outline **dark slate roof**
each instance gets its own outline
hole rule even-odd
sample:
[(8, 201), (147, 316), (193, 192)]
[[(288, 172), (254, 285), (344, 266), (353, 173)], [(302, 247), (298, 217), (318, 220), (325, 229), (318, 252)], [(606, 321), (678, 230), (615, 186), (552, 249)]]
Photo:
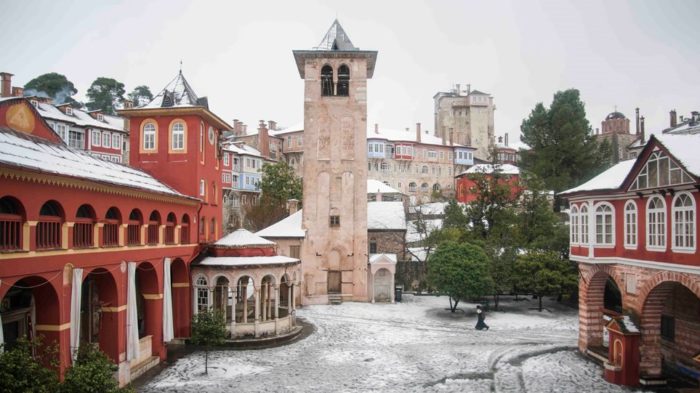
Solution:
[(328, 50), (326, 51), (334, 50), (345, 51), (360, 50), (354, 46), (344, 30), (336, 18), (318, 46), (313, 49), (318, 50)]
[(143, 108), (182, 107), (185, 106), (202, 106), (207, 107), (206, 99), (202, 100), (196, 94), (185, 78), (181, 70), (176, 77), (159, 93), (154, 98), (151, 102)]
[(607, 115), (606, 120), (617, 119), (624, 119), (626, 118), (625, 115), (620, 112), (616, 111), (613, 112)]

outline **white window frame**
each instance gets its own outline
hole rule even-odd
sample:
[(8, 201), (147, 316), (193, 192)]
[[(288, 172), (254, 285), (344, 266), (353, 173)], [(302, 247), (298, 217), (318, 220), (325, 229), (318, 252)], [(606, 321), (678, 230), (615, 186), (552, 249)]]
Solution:
[(211, 301), (210, 290), (208, 286), (208, 281), (206, 277), (202, 275), (203, 276), (199, 276), (195, 282), (195, 310), (197, 314), (201, 311), (205, 311), (209, 309), (211, 305)]
[[(666, 216), (667, 212), (665, 198), (658, 196), (653, 196), (647, 199), (646, 210), (646, 249), (650, 251), (665, 251), (667, 247), (667, 239)], [(658, 207), (651, 209), (650, 204), (657, 199), (661, 201), (661, 207)], [(651, 244), (651, 241), (654, 236), (661, 242), (653, 242), (658, 244)], [(654, 217), (653, 224), (652, 221), (652, 217)], [(652, 226), (655, 229), (652, 231)]]
[(229, 166), (230, 162), (230, 153), (225, 152), (224, 154), (223, 161), (223, 165), (225, 166)]
[(579, 210), (577, 206), (573, 205), (570, 212), (570, 245), (578, 245), (579, 241)]
[(112, 136), (112, 148), (115, 149), (120, 150), (121, 142), (121, 135), (117, 133), (113, 133)]
[(102, 132), (102, 147), (107, 148), (111, 148), (111, 133), (107, 132)]
[(580, 243), (578, 244), (585, 245), (589, 245), (590, 243), (589, 230), (588, 226), (589, 220), (589, 207), (587, 203), (583, 203), (579, 210), (579, 215), (580, 219), (579, 221), (580, 229), (579, 233), (580, 235)]
[[(615, 209), (613, 205), (607, 202), (601, 202), (595, 205), (595, 243), (597, 247), (614, 247), (615, 243)], [(609, 237), (610, 241), (606, 241)]]
[(101, 132), (98, 130), (92, 130), (91, 135), (91, 146), (100, 147), (101, 147)]
[(625, 202), (624, 211), (624, 247), (627, 249), (637, 249), (638, 243), (638, 211), (636, 203), (632, 200)]
[(156, 133), (156, 127), (154, 123), (149, 122), (144, 125), (143, 132), (143, 150), (147, 151), (151, 151), (156, 149), (155, 143)]
[(176, 121), (176, 122), (172, 124), (171, 131), (171, 150), (176, 151), (184, 150), (184, 141), (185, 127), (184, 123), (180, 121)]
[[(674, 252), (689, 253), (695, 253), (697, 241), (696, 227), (697, 217), (696, 213), (697, 211), (695, 201), (693, 195), (688, 192), (680, 192), (674, 196), (671, 206), (672, 222), (671, 226), (672, 232), (672, 249)], [(690, 206), (686, 206), (676, 207), (676, 203), (683, 197), (690, 201)], [(684, 244), (678, 245), (678, 240), (683, 240)]]
[(200, 179), (200, 196), (204, 197), (206, 193), (206, 183), (204, 179)]

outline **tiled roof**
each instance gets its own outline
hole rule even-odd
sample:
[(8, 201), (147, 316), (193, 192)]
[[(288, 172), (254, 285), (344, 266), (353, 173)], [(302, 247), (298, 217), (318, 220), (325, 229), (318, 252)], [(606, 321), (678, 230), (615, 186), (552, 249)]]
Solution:
[(318, 50), (325, 50), (329, 51), (333, 50), (348, 51), (359, 50), (352, 43), (337, 19), (336, 18), (318, 46), (313, 49)]
[(100, 121), (92, 117), (88, 112), (78, 109), (73, 108), (72, 113), (74, 115), (68, 115), (55, 106), (47, 103), (38, 103), (36, 108), (38, 112), (43, 118), (58, 121), (71, 123), (79, 126), (113, 130), (117, 131), (126, 132), (124, 128), (125, 121), (122, 117), (107, 115), (103, 115), (103, 121)]
[(143, 108), (181, 107), (194, 106), (204, 106), (187, 81), (181, 71), (180, 71), (176, 77), (169, 83), (165, 87), (161, 92), (156, 95), (152, 101)]

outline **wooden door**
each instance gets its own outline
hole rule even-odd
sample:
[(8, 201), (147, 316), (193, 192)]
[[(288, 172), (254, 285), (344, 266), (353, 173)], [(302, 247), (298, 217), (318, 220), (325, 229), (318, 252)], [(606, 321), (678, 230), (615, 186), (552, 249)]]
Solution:
[(341, 271), (328, 271), (328, 294), (334, 293), (338, 294), (341, 293)]

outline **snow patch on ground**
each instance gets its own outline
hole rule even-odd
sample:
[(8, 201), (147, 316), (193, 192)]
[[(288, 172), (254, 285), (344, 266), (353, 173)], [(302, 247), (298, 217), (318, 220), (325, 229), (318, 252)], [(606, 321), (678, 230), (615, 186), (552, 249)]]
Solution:
[(281, 347), (257, 350), (226, 350), (210, 352), (210, 375), (203, 376), (204, 354), (199, 351), (180, 359), (140, 388), (140, 392), (212, 392), (229, 391), (260, 392), (282, 391), (299, 392), (530, 392), (626, 392), (623, 388), (606, 383), (602, 378), (602, 369), (579, 355), (577, 351), (577, 312), (552, 302), (546, 302), (547, 311), (530, 310), (536, 303), (531, 301), (502, 301), (505, 312), (488, 312), (486, 321), (492, 328), (488, 331), (474, 331), (476, 321), (475, 304), (460, 303), (457, 313), (449, 313), (447, 297), (404, 295), (404, 302), (396, 304), (345, 303), (338, 306), (311, 306), (298, 310), (298, 315), (316, 326), (316, 331), (306, 339)]

